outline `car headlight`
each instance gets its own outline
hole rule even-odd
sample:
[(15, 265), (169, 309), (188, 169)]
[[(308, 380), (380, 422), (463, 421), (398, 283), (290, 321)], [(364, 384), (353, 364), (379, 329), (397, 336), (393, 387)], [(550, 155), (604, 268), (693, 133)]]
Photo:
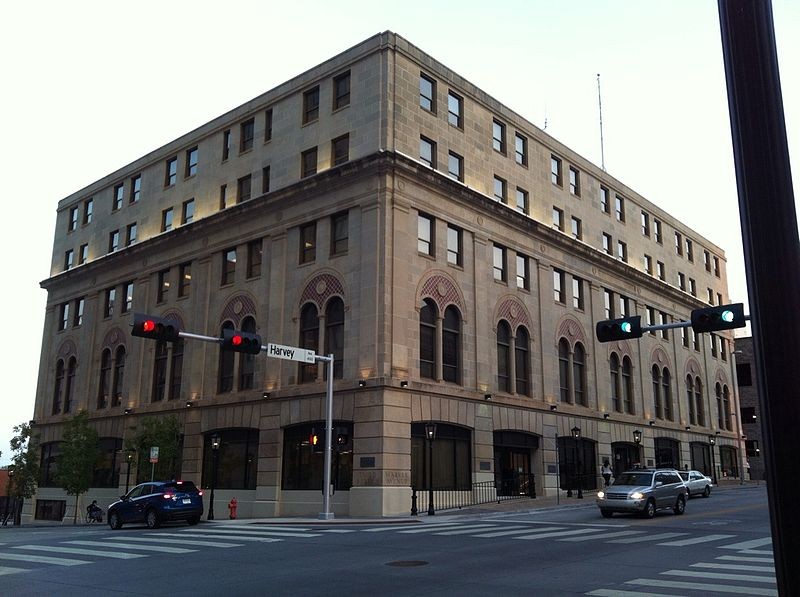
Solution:
[(599, 491), (597, 494), (597, 498), (601, 499), (605, 498), (605, 494), (603, 491)]
[(642, 492), (638, 492), (638, 491), (631, 494), (631, 499), (639, 500), (644, 498), (644, 494)]

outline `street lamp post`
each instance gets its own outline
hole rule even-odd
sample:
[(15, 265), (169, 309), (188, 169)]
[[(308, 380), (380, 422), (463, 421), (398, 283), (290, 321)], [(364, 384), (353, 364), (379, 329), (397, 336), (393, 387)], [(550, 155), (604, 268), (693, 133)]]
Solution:
[(716, 435), (709, 435), (709, 441), (712, 460), (712, 475), (713, 483), (717, 485), (717, 478), (715, 460), (714, 447), (716, 443)]
[(435, 511), (433, 503), (433, 492), (432, 481), (433, 477), (432, 473), (433, 463), (433, 454), (432, 447), (436, 432), (436, 424), (431, 422), (425, 425), (425, 432), (429, 447), (428, 478), (428, 515), (435, 515)]
[(639, 430), (633, 430), (633, 436), (634, 442), (636, 446), (636, 452), (637, 452), (636, 456), (639, 463), (641, 463), (641, 452), (642, 432)]
[(212, 459), (212, 470), (211, 489), (209, 509), (208, 513), (207, 520), (214, 520), (214, 493), (216, 482), (218, 462), (218, 455), (220, 444), (220, 435), (216, 433), (211, 437)]
[(125, 494), (127, 494), (129, 490), (130, 471), (133, 458), (135, 454), (135, 450), (129, 448), (126, 452), (127, 468), (126, 475), (126, 479)]
[(583, 499), (582, 487), (581, 462), (581, 444), (580, 440), (581, 436), (581, 430), (578, 426), (571, 428), (572, 435), (576, 443), (576, 462), (578, 483), (577, 496), (578, 499)]
[[(3, 520), (3, 526), (6, 526), (9, 514), (9, 506), (11, 502), (11, 492), (12, 482), (14, 474), (14, 470), (10, 468), (8, 470), (7, 495), (5, 513)], [(15, 513), (12, 510), (12, 517)], [(14, 504), (16, 506), (16, 499)]]

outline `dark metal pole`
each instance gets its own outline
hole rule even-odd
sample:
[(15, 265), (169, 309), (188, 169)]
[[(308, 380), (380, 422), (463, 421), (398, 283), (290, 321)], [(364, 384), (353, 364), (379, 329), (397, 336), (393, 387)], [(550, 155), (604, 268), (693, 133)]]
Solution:
[(787, 348), (787, 341), (800, 337), (800, 319), (796, 313), (800, 301), (800, 250), (771, 4), (768, 0), (718, 0), (739, 203), (760, 407), (774, 558), (778, 590), (781, 595), (800, 595), (800, 514), (793, 503), (800, 471), (796, 438), (800, 409), (794, 372), (800, 370), (800, 354)]
[(429, 456), (428, 479), (429, 492), (428, 499), (428, 515), (435, 515), (435, 511), (433, 503), (432, 473), (432, 454), (433, 456), (432, 448), (433, 440), (430, 438), (428, 438), (429, 446)]
[(130, 472), (132, 456), (128, 455), (127, 462), (126, 483), (125, 490), (125, 494), (127, 494), (129, 490), (129, 484)]
[(715, 460), (715, 455), (714, 450), (715, 444), (712, 443), (710, 446), (711, 455), (712, 459), (712, 478), (714, 485), (718, 484), (716, 469)]
[(577, 447), (576, 450), (577, 469), (578, 475), (577, 474), (578, 482), (577, 495), (577, 499), (583, 499), (582, 484), (582, 472), (581, 447), (581, 441), (580, 437), (576, 442)]
[(208, 513), (207, 520), (214, 520), (214, 493), (216, 482), (217, 475), (218, 457), (218, 448), (213, 450), (212, 475), (211, 489), (209, 509)]

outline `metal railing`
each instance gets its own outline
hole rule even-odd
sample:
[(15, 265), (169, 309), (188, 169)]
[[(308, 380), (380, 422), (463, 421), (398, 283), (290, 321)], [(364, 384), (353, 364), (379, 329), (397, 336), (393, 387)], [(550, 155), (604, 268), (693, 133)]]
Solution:
[[(460, 509), (464, 507), (494, 502), (499, 503), (504, 501), (536, 498), (534, 474), (524, 473), (519, 473), (511, 477), (499, 480), (478, 482), (472, 482), (470, 489), (433, 489), (433, 507), (434, 511), (453, 509)], [(411, 514), (416, 516), (420, 510), (424, 512), (428, 511), (429, 492), (428, 488), (420, 488), (412, 487), (412, 503)]]

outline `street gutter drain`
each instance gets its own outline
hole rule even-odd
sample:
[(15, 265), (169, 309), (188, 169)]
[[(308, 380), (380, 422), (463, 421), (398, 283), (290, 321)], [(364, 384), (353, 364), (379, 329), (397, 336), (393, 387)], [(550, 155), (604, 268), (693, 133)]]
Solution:
[(417, 560), (402, 560), (396, 561), (385, 563), (389, 566), (402, 567), (412, 567), (428, 565), (429, 562)]

